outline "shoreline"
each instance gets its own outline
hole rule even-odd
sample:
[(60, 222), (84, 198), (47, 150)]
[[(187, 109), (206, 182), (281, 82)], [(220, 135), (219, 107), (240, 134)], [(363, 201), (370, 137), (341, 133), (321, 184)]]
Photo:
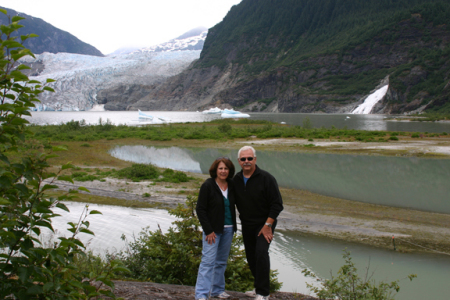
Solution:
[[(359, 243), (386, 249), (393, 249), (391, 238), (395, 237), (397, 252), (417, 252), (450, 255), (450, 228), (441, 225), (445, 223), (450, 224), (450, 215), (377, 205), (325, 196), (301, 190), (280, 188), (284, 201), (285, 208), (279, 216), (277, 228), (283, 231), (292, 231), (351, 242)], [(90, 182), (78, 182), (74, 185), (60, 182), (56, 182), (60, 190), (75, 189), (80, 186), (86, 187), (91, 193), (80, 192), (78, 201), (109, 205), (115, 205), (137, 207), (152, 207), (162, 209), (168, 209), (176, 207), (176, 205), (185, 203), (187, 195), (195, 194), (196, 187), (186, 189), (180, 187), (187, 183), (177, 184), (171, 183), (170, 187), (163, 184), (157, 185), (150, 185), (149, 181), (141, 182), (135, 182), (107, 178), (103, 183), (97, 180)], [(150, 198), (142, 195), (147, 192), (151, 192)], [(203, 182), (206, 175), (198, 174)], [(349, 206), (353, 207), (352, 211), (347, 210)], [(127, 190), (123, 191), (124, 186)]]
[[(279, 229), (290, 230), (378, 247), (392, 249), (392, 236), (396, 239), (397, 252), (420, 252), (450, 255), (450, 214), (441, 214), (401, 208), (371, 204), (326, 196), (303, 190), (280, 188), (283, 198), (285, 209), (280, 216)], [(106, 152), (112, 147), (121, 144), (169, 147), (188, 147), (238, 149), (244, 144), (254, 145), (259, 150), (320, 153), (395, 156), (403, 156), (446, 159), (450, 157), (450, 137), (436, 139), (430, 138), (413, 138), (399, 137), (399, 141), (379, 142), (348, 142), (332, 140), (319, 140), (311, 142), (305, 139), (288, 138), (266, 139), (258, 139), (254, 138), (230, 140), (221, 142), (206, 140), (188, 140), (150, 141), (137, 139), (103, 140), (89, 142), (94, 146), (83, 149), (83, 153), (71, 152), (68, 157), (63, 155), (52, 162), (53, 168), (68, 161), (81, 168), (90, 168), (109, 169), (129, 166), (133, 163), (113, 158)], [(91, 189), (92, 194), (88, 197), (80, 193), (80, 202), (87, 202), (138, 207), (170, 208), (184, 202), (187, 195), (195, 195), (201, 184), (210, 175), (194, 173), (187, 174), (194, 179), (189, 182), (176, 184), (172, 183), (146, 181), (136, 182), (107, 178), (101, 181), (74, 182), (78, 185)], [(83, 142), (63, 142), (79, 149)], [(303, 147), (313, 142), (314, 147)], [(63, 189), (70, 189), (65, 182)], [(149, 197), (143, 197), (147, 192)]]

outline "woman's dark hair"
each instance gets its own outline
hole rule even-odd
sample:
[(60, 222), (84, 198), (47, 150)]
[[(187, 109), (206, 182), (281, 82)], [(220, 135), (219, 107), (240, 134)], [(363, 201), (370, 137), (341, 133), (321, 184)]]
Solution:
[(212, 164), (209, 170), (209, 173), (212, 178), (216, 178), (217, 176), (217, 169), (220, 163), (221, 162), (222, 162), (226, 165), (229, 170), (229, 173), (227, 179), (232, 179), (235, 173), (235, 169), (234, 165), (231, 160), (227, 158), (222, 157), (217, 159), (212, 163)]

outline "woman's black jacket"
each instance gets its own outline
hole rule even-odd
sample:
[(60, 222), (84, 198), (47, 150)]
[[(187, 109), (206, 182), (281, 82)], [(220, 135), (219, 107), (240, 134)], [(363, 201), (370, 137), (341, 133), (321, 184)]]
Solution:
[[(201, 185), (196, 208), (196, 212), (204, 232), (207, 235), (213, 232), (218, 233), (223, 233), (225, 214), (225, 209), (223, 195), (214, 178), (209, 178)], [(230, 204), (231, 215), (232, 215), (234, 231), (237, 232), (235, 201), (233, 183), (231, 180), (227, 180), (228, 184), (228, 197)]]

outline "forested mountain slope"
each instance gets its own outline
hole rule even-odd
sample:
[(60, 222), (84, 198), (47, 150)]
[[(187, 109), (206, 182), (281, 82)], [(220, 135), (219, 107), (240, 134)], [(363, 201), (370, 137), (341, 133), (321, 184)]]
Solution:
[(231, 106), (243, 110), (293, 112), (350, 112), (384, 79), (389, 81), (389, 89), (384, 100), (371, 112), (400, 113), (416, 110), (450, 110), (449, 98), (450, 52), (450, 2), (439, 0), (381, 0), (377, 1), (355, 0), (244, 0), (240, 4), (233, 7), (223, 21), (210, 29), (200, 58), (191, 68), (162, 85), (153, 87), (151, 94), (137, 102), (133, 108), (152, 109), (200, 109), (214, 105)]
[[(26, 18), (19, 23), (25, 27), (18, 30), (18, 35), (25, 35), (33, 33), (39, 35), (39, 37), (26, 40), (23, 45), (31, 50), (35, 54), (40, 54), (44, 52), (56, 53), (61, 52), (99, 56), (103, 56), (103, 54), (96, 48), (80, 40), (71, 34), (59, 29), (39, 18), (27, 15), (8, 8), (0, 7), (0, 8), (5, 9), (10, 17), (17, 15)], [(0, 12), (0, 25), (9, 23), (7, 16)]]

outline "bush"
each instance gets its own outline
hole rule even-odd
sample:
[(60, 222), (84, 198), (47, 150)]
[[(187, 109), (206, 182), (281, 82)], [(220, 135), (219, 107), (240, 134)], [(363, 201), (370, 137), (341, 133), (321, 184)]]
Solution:
[(218, 130), (223, 133), (231, 133), (232, 129), (231, 125), (227, 123), (223, 123), (218, 126)]
[(390, 136), (389, 139), (389, 140), (393, 140), (398, 141), (399, 140), (398, 137), (394, 136)]
[[(202, 235), (200, 223), (195, 214), (196, 198), (188, 195), (185, 205), (180, 204), (174, 209), (168, 212), (178, 219), (172, 223), (176, 227), (171, 227), (167, 233), (163, 233), (160, 229), (151, 231), (147, 228), (142, 231), (138, 238), (128, 244), (128, 250), (121, 252), (118, 256), (131, 271), (130, 277), (134, 279), (171, 284), (178, 284), (195, 286), (198, 269), (201, 260), (202, 244)], [(242, 236), (234, 237), (225, 276), (226, 280), (226, 290), (244, 291), (253, 289), (253, 278), (249, 269), (242, 246)], [(278, 290), (281, 286), (276, 277), (277, 272), (271, 272), (271, 285), (272, 291)]]
[(134, 164), (130, 167), (129, 167), (122, 169), (117, 172), (118, 177), (121, 178), (125, 178), (133, 180), (153, 179), (158, 178), (160, 174), (159, 173), (158, 169), (153, 165), (149, 164)]
[(193, 177), (188, 177), (184, 172), (180, 171), (175, 171), (171, 169), (167, 169), (163, 171), (163, 178), (158, 180), (160, 181), (176, 183), (184, 182), (188, 182)]
[[(368, 267), (364, 280), (358, 276), (357, 268), (353, 262), (349, 251), (345, 249), (343, 256), (345, 263), (339, 270), (337, 277), (331, 276), (331, 279), (324, 280), (319, 278), (313, 273), (306, 269), (301, 272), (308, 276), (315, 278), (321, 283), (322, 287), (316, 287), (307, 283), (307, 287), (316, 294), (321, 299), (331, 299), (354, 300), (364, 299), (377, 300), (389, 300), (393, 299), (392, 294), (399, 291), (400, 288), (398, 284), (399, 280), (388, 283), (384, 282), (377, 283), (368, 276)], [(411, 280), (417, 276), (412, 274), (407, 277)]]

